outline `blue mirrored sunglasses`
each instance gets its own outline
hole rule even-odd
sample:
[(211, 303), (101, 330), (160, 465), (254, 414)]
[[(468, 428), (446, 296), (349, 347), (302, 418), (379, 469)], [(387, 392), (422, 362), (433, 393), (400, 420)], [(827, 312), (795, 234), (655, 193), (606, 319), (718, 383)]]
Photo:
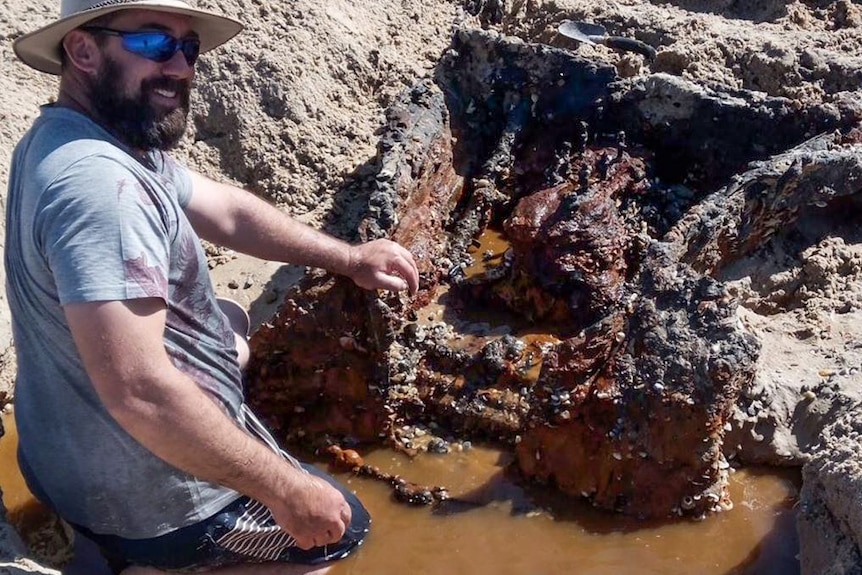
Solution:
[(178, 52), (182, 52), (189, 66), (193, 66), (200, 53), (200, 39), (193, 37), (177, 39), (166, 32), (154, 30), (148, 31), (121, 31), (103, 27), (91, 26), (85, 26), (80, 29), (93, 33), (116, 36), (120, 37), (125, 50), (155, 62), (163, 63), (168, 61)]

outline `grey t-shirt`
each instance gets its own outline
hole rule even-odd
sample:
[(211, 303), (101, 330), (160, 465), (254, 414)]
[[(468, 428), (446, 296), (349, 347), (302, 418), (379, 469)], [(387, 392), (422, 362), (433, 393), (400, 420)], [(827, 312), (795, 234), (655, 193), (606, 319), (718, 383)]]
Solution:
[(14, 396), (22, 459), (46, 497), (64, 519), (94, 531), (136, 539), (154, 537), (204, 519), (238, 497), (235, 491), (197, 479), (163, 462), (126, 433), (105, 410), (85, 372), (64, 316), (63, 304), (159, 297), (167, 303), (164, 344), (173, 364), (214, 397), (228, 415), (241, 422), (242, 389), (233, 336), (226, 319), (218, 308), (202, 247), (183, 211), (193, 192), (189, 172), (164, 153), (152, 152), (145, 161), (136, 160), (121, 143), (85, 116), (65, 108), (47, 106), (14, 151), (7, 202), (5, 266), (19, 372)]

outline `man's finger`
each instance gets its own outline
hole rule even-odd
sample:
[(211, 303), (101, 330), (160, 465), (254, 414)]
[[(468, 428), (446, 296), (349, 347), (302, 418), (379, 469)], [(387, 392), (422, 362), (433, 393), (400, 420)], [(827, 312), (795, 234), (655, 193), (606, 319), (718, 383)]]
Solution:
[(345, 501), (342, 507), (341, 512), (341, 518), (344, 524), (345, 530), (350, 526), (352, 519), (352, 510), (349, 504)]
[(383, 289), (391, 291), (401, 291), (409, 288), (409, 284), (399, 275), (383, 272), (379, 272), (374, 275), (374, 281), (376, 289)]
[(341, 510), (340, 521), (336, 529), (333, 533), (334, 537), (331, 542), (334, 543), (340, 541), (346, 532), (350, 525), (351, 517), (351, 510), (346, 501)]
[(317, 546), (313, 538), (305, 537), (295, 537), (297, 547), (304, 550), (308, 550), (312, 548)]
[(419, 285), (419, 278), (418, 269), (410, 253), (405, 250), (406, 256), (397, 257), (393, 261), (393, 266), (392, 273), (396, 274), (402, 278), (406, 283), (405, 288), (408, 288), (411, 294), (415, 293), (418, 289)]

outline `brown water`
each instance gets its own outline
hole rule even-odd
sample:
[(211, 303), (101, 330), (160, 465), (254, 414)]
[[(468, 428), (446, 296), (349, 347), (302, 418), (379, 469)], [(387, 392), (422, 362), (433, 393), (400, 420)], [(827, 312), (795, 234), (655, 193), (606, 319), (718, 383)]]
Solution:
[[(526, 492), (507, 479), (503, 471), (509, 457), (491, 449), (477, 448), (446, 455), (424, 454), (412, 460), (386, 449), (366, 455), (365, 461), (416, 483), (447, 486), (453, 496), (468, 499), (470, 504), (451, 503), (439, 508), (409, 507), (393, 502), (388, 485), (345, 473), (339, 477), (358, 493), (375, 518), (370, 537), (359, 551), (333, 568), (330, 575), (528, 575), (690, 574), (789, 575), (799, 573), (793, 504), (798, 493), (799, 473), (771, 470), (742, 470), (730, 476), (734, 509), (699, 522), (684, 521), (662, 524), (647, 524), (597, 511), (573, 500)], [(7, 434), (0, 441), (0, 484), (11, 519), (23, 528), (36, 524), (42, 511), (29, 494), (16, 467), (14, 418), (3, 416)]]
[(485, 272), (490, 268), (502, 265), (506, 252), (510, 249), (511, 245), (502, 232), (491, 228), (487, 228), (482, 232), (480, 236), (474, 244), (467, 252), (473, 257), (473, 262), (464, 269), (465, 277), (470, 278), (475, 277)]
[(409, 508), (392, 502), (387, 486), (367, 479), (342, 476), (363, 500), (374, 518), (372, 533), (363, 548), (332, 570), (332, 575), (397, 574), (544, 575), (677, 574), (792, 575), (799, 572), (793, 504), (798, 493), (799, 473), (771, 470), (741, 470), (730, 476), (734, 509), (699, 522), (683, 521), (661, 524), (648, 524), (594, 510), (576, 501), (529, 495), (505, 478), (502, 465), (508, 458), (493, 450), (473, 448), (467, 452), (447, 455), (422, 455), (413, 461), (384, 449), (367, 456), (365, 461), (417, 483), (444, 485), (456, 496), (473, 492), (470, 498), (489, 501), (484, 507), (456, 506), (449, 509)]

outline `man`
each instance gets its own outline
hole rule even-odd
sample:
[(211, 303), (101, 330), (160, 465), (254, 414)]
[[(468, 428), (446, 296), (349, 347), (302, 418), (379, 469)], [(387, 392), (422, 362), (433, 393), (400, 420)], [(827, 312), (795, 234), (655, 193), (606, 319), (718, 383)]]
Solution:
[(181, 0), (62, 0), (61, 19), (15, 41), (18, 58), (38, 70), (61, 75), (57, 104), (47, 106), (15, 150), (9, 186), (6, 244), (7, 287), (19, 364), (15, 398), (22, 470), (35, 494), (124, 568), (127, 575), (191, 569), (227, 574), (324, 572), (328, 560), (344, 556), (363, 540), (369, 517), (357, 500), (331, 478), (283, 453), (244, 405), (234, 337), (216, 303), (199, 237), (258, 257), (320, 267), (349, 276), (363, 288), (416, 291), (419, 275), (410, 253), (385, 239), (353, 247), (298, 223), (252, 195), (191, 172), (164, 153), (183, 136), (196, 57), (237, 35), (242, 25), (231, 19), (194, 8)]

